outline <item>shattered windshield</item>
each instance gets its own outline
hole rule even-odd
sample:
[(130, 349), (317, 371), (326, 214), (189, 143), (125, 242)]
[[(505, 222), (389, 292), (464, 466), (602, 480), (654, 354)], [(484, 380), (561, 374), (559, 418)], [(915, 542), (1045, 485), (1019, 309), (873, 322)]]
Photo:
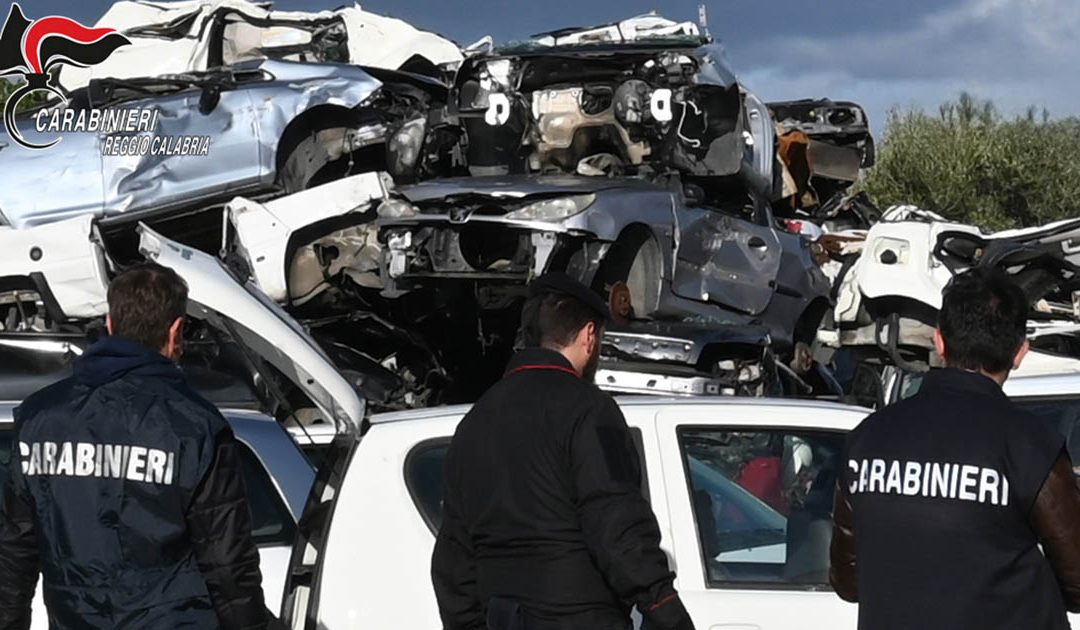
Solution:
[(269, 58), (273, 59), (314, 63), (348, 63), (350, 58), (348, 47), (348, 34), (344, 21), (339, 18), (314, 21), (264, 20), (257, 21), (241, 14), (237, 14), (225, 23), (221, 44), (221, 65), (229, 65), (248, 60)]

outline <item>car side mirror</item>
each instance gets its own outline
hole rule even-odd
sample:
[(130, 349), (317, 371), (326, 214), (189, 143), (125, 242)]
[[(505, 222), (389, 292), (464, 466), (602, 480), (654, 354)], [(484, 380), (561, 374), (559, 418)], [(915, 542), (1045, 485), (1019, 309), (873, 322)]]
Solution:
[(203, 115), (207, 115), (213, 111), (220, 101), (221, 93), (220, 87), (216, 86), (208, 86), (203, 88), (202, 92), (200, 96), (198, 110)]

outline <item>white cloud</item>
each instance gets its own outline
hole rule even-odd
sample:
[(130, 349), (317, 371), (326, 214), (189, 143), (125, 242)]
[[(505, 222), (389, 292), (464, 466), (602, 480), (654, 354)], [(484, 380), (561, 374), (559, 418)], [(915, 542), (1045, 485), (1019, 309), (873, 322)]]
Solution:
[(1080, 84), (1075, 79), (1075, 64), (1080, 56), (1080, 3), (1075, 0), (971, 0), (928, 14), (909, 28), (872, 35), (854, 32), (823, 38), (781, 36), (764, 42), (753, 56), (740, 56), (745, 62), (756, 58), (764, 62), (741, 73), (744, 83), (767, 100), (820, 96), (858, 101), (866, 108), (877, 131), (890, 107), (914, 105), (930, 110), (963, 91), (994, 100), (1005, 114), (1020, 114), (1030, 105), (1045, 107), (1055, 116), (1080, 114)]
[(856, 30), (826, 38), (780, 36), (768, 43), (769, 57), (777, 65), (788, 67), (838, 69), (860, 77), (893, 78), (961, 77), (987, 79), (1030, 78), (1034, 75), (1056, 75), (1080, 55), (1080, 39), (1075, 38), (1080, 29), (1080, 3), (1075, 0), (969, 0), (961, 4), (929, 13), (911, 27), (891, 32), (864, 33)]

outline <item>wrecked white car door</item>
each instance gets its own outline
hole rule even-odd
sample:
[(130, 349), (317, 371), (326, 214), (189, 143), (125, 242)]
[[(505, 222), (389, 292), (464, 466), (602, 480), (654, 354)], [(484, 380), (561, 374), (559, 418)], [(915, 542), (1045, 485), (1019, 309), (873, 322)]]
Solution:
[(1080, 319), (1080, 285), (1076, 280), (1080, 265), (1080, 219), (1064, 220), (1040, 227), (986, 234), (974, 226), (947, 221), (939, 215), (909, 206), (897, 206), (885, 212), (881, 221), (869, 229), (859, 255), (847, 271), (839, 276), (833, 326), (819, 332), (818, 338), (828, 346), (868, 346), (883, 349), (896, 364), (904, 366), (913, 352), (928, 361), (933, 345), (933, 333), (944, 287), (954, 275), (979, 265), (1004, 269), (1017, 281), (1032, 304), (1032, 314), (1043, 318)]
[[(339, 243), (336, 268), (325, 271), (316, 259), (316, 238), (324, 235), (317, 224), (324, 224), (326, 233), (363, 224), (375, 218), (373, 214), (367, 214), (375, 200), (384, 198), (392, 183), (386, 174), (372, 172), (353, 176), (263, 203), (240, 197), (227, 204), (226, 209), (231, 228), (235, 231), (234, 251), (251, 274), (258, 287), (271, 299), (278, 302), (301, 303), (326, 286), (326, 278), (349, 265), (351, 248), (345, 243)], [(373, 231), (370, 240), (358, 232), (354, 242), (357, 250), (352, 258), (363, 254), (360, 250), (369, 244), (376, 251), (372, 262), (377, 270), (379, 252)], [(294, 235), (310, 228), (311, 242), (295, 242)]]

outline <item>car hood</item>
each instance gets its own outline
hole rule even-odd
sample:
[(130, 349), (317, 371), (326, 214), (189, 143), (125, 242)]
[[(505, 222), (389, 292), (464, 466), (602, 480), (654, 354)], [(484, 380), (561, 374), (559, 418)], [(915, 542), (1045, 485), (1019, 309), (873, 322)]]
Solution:
[(533, 176), (491, 176), (434, 180), (398, 188), (395, 192), (414, 203), (421, 203), (440, 200), (451, 197), (475, 195), (499, 198), (523, 198), (531, 196), (592, 193), (605, 190), (620, 189), (655, 191), (660, 187), (643, 180), (630, 178), (593, 177), (562, 175)]
[(250, 283), (244, 284), (234, 279), (216, 258), (165, 238), (145, 225), (138, 227), (140, 253), (149, 260), (173, 269), (186, 281), (189, 291), (189, 310), (195, 316), (227, 332), (250, 353), (272, 365), (305, 393), (339, 432), (358, 432), (366, 412), (365, 402), (314, 341), (300, 325)]

